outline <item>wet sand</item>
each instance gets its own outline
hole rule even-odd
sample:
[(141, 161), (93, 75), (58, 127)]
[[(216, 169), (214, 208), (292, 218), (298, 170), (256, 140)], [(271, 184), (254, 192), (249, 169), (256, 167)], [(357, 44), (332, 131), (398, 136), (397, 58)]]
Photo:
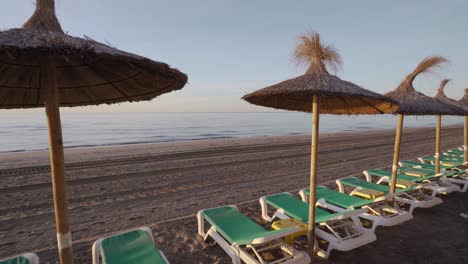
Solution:
[[(229, 204), (236, 204), (243, 213), (262, 224), (258, 199), (262, 195), (288, 191), (294, 193), (308, 184), (310, 155), (310, 136), (286, 136), (215, 140), (66, 150), (66, 169), (75, 255), (75, 263), (91, 263), (91, 246), (94, 240), (120, 230), (147, 225), (153, 230), (158, 247), (164, 251), (171, 263), (231, 263), (229, 258), (219, 246), (206, 246), (196, 238), (196, 212), (200, 209)], [(57, 256), (48, 153), (44, 152), (0, 153), (0, 258), (27, 251), (36, 251), (43, 263), (56, 263)], [(399, 226), (377, 229), (377, 241), (373, 243), (349, 252), (333, 252), (329, 260), (316, 259), (317, 263), (468, 263), (468, 220), (460, 217), (459, 213), (468, 211), (468, 193), (457, 193), (442, 197), (445, 203), (430, 209), (416, 209), (413, 220)], [(320, 135), (318, 182), (335, 188), (334, 180), (341, 177), (362, 175), (362, 170), (381, 167), (389, 167), (392, 159), (394, 130), (327, 134)], [(434, 128), (404, 129), (401, 160), (434, 153)], [(463, 145), (463, 127), (443, 127), (442, 150)]]

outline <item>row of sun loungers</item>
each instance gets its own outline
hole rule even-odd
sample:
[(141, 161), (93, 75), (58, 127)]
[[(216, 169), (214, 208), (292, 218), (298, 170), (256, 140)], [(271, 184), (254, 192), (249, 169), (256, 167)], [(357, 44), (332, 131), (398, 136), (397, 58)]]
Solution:
[[(436, 174), (433, 157), (422, 157), (418, 159), (422, 162), (404, 161), (399, 163), (395, 193), (390, 194), (391, 172), (379, 169), (364, 170), (365, 180), (352, 177), (335, 180), (339, 190), (334, 190), (324, 186), (317, 187), (316, 220), (315, 236), (326, 242), (318, 246), (318, 255), (327, 258), (333, 250), (348, 251), (372, 242), (376, 240), (375, 230), (379, 226), (393, 226), (411, 220), (414, 208), (429, 208), (443, 202), (436, 194), (448, 194), (454, 192), (466, 192), (468, 188), (467, 166), (463, 162), (463, 150), (456, 149), (445, 152), (442, 159), (441, 173)], [(242, 214), (235, 205), (230, 205), (201, 210), (197, 213), (198, 233), (204, 240), (213, 239), (229, 256), (233, 263), (283, 263), (292, 264), (311, 263), (308, 254), (293, 247), (292, 242), (297, 236), (304, 235), (307, 228), (309, 209), (308, 198), (310, 190), (306, 188), (299, 191), (299, 198), (287, 192), (264, 196), (259, 199), (262, 218), (271, 224), (273, 230), (263, 227)], [(92, 248), (93, 264), (148, 263), (169, 263), (165, 256), (155, 245), (151, 230), (146, 226), (96, 240)], [(39, 264), (39, 258), (33, 253), (28, 253), (0, 261), (0, 264)], [(361, 218), (371, 224), (369, 228), (364, 227)], [(270, 260), (271, 252), (275, 252), (275, 260)]]

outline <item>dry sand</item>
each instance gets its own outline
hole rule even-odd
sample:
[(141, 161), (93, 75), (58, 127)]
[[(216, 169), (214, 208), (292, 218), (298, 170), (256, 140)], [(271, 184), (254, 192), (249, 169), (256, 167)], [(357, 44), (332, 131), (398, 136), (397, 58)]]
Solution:
[[(206, 246), (197, 240), (195, 214), (199, 209), (229, 204), (237, 204), (241, 211), (262, 224), (258, 199), (262, 195), (288, 191), (295, 193), (308, 184), (310, 152), (310, 140), (308, 136), (289, 136), (285, 137), (262, 137), (239, 139), (217, 140), (66, 150), (66, 172), (68, 183), (75, 256), (75, 263), (91, 263), (91, 245), (94, 240), (121, 230), (145, 225), (152, 228), (158, 247), (164, 251), (172, 263), (230, 263), (229, 257), (217, 246)], [(42, 263), (56, 263), (57, 255), (48, 159), (48, 152), (29, 152), (0, 154), (0, 258), (26, 251), (38, 252)], [(333, 252), (329, 260), (316, 259), (320, 263), (468, 263), (468, 220), (460, 217), (459, 212), (468, 212), (468, 195), (463, 192), (443, 197), (444, 203), (434, 208), (415, 210), (415, 219), (399, 226), (377, 229), (378, 241), (350, 252)], [(319, 183), (334, 187), (334, 179), (347, 176), (360, 176), (365, 169), (389, 166), (392, 159), (394, 131), (372, 131), (351, 133), (321, 134), (319, 149)], [(419, 156), (434, 153), (434, 128), (416, 129), (405, 129), (403, 137), (401, 159), (414, 159)], [(443, 131), (442, 150), (462, 145), (463, 131), (462, 127), (445, 127)]]

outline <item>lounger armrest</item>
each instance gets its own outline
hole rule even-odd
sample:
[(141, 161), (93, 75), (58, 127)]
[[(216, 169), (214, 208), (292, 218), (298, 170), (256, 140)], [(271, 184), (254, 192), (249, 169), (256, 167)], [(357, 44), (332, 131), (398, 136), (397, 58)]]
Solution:
[(299, 227), (290, 227), (292, 228), (288, 228), (277, 230), (269, 231), (268, 235), (261, 237), (253, 239), (251, 243), (254, 244), (261, 244), (277, 239), (293, 234), (301, 230), (301, 228)]
[(364, 170), (363, 173), (365, 175), (366, 179), (368, 182), (372, 182), (372, 176), (371, 178), (372, 174), (367, 170)]

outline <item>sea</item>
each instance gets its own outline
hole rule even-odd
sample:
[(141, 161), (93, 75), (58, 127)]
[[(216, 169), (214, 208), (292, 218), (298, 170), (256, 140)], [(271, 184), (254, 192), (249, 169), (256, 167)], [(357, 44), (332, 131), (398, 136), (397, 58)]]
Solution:
[[(76, 148), (119, 145), (184, 141), (211, 139), (236, 138), (248, 137), (310, 134), (311, 128), (311, 115), (297, 112), (272, 112), (268, 113), (61, 113), (64, 144), (65, 148)], [(44, 113), (17, 113), (5, 112), (0, 114), (0, 152), (15, 152), (44, 150), (48, 148), (48, 139), (46, 118)], [(320, 115), (320, 133), (327, 133), (350, 131), (359, 131), (396, 128), (397, 117), (393, 115), (378, 115), (348, 116)], [(407, 116), (404, 123), (404, 127), (435, 127), (435, 116), (411, 117)], [(444, 117), (441, 118), (443, 126), (459, 124), (463, 124), (463, 117)]]

